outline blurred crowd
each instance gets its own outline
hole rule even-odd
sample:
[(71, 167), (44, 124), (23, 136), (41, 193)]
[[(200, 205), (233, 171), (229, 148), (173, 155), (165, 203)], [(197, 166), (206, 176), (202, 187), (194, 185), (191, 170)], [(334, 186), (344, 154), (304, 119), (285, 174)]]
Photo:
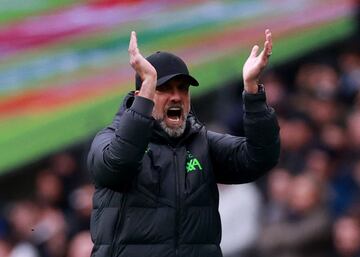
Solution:
[(81, 170), (81, 165), (73, 155), (66, 153), (61, 153), (51, 157), (45, 168), (36, 172), (34, 184), (34, 192), (31, 192), (28, 197), (9, 202), (1, 206), (0, 213), (0, 257), (89, 257), (92, 249), (92, 244), (89, 229), (89, 222), (92, 206), (92, 195), (94, 191), (94, 187), (90, 182), (85, 170)]
[(265, 195), (267, 199), (263, 212), (263, 224), (258, 243), (258, 248), (262, 256), (315, 256), (360, 257), (360, 53), (356, 50), (349, 49), (336, 56), (336, 62), (332, 65), (320, 61), (301, 65), (296, 74), (291, 91), (281, 83), (281, 79), (271, 74), (265, 78), (269, 91), (268, 97), (270, 105), (274, 106), (279, 116), (281, 132), (282, 151), (279, 166), (269, 174)]
[[(223, 225), (223, 240), (222, 245), (225, 257), (257, 256), (262, 257), (360, 257), (360, 251), (360, 52), (349, 49), (335, 56), (335, 62), (311, 61), (302, 64), (298, 67), (291, 84), (283, 82), (286, 75), (276, 71), (268, 71), (262, 79), (266, 88), (268, 104), (275, 108), (279, 119), (282, 150), (279, 164), (260, 183), (237, 186), (229, 186), (219, 185), (220, 192), (220, 209)], [(0, 257), (89, 257), (92, 246), (89, 230), (89, 221), (91, 214), (93, 187), (86, 171), (75, 157), (66, 153), (59, 153), (51, 157), (45, 168), (36, 172), (34, 191), (28, 198), (20, 199), (2, 204), (0, 210)], [(215, 126), (236, 135), (243, 135), (241, 123), (242, 111), (241, 101), (236, 105), (231, 107), (221, 119), (225, 123)]]
[[(252, 226), (253, 235), (247, 237), (248, 244), (236, 250), (237, 239), (224, 237), (229, 242), (223, 242), (225, 256), (293, 257), (360, 257), (360, 54), (358, 50), (349, 48), (335, 56), (333, 61), (322, 59), (311, 60), (301, 64), (297, 69), (290, 85), (284, 83), (285, 74), (269, 70), (263, 78), (267, 94), (267, 103), (276, 109), (280, 125), (281, 151), (280, 162), (256, 188), (258, 193), (253, 194), (250, 201), (260, 201), (261, 208), (253, 209), (251, 214), (239, 205), (237, 210), (239, 220), (244, 212), (257, 217), (260, 223)], [(227, 120), (229, 132), (235, 134), (243, 134), (242, 129), (233, 113)], [(230, 221), (232, 225), (225, 234), (231, 233), (234, 228), (235, 220)], [(232, 204), (237, 206), (235, 194), (231, 194)], [(237, 113), (242, 113), (242, 109), (234, 107)], [(224, 217), (228, 215), (225, 210), (221, 210)], [(242, 200), (241, 192), (236, 195)], [(232, 213), (237, 209), (233, 206)], [(236, 230), (241, 231), (240, 225)]]

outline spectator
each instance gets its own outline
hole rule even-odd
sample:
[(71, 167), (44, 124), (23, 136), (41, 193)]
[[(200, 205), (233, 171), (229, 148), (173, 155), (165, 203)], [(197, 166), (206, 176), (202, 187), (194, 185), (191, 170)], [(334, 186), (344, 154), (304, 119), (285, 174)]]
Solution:
[(79, 231), (85, 230), (89, 230), (91, 212), (92, 210), (92, 198), (94, 191), (94, 187), (90, 184), (86, 184), (76, 189), (71, 193), (69, 198), (70, 206), (72, 210), (72, 214), (68, 222), (70, 224), (70, 228), (69, 235), (72, 236)]
[(264, 74), (265, 75), (261, 78), (262, 83), (266, 84), (267, 97), (267, 101), (269, 105), (274, 107), (274, 108), (278, 114), (283, 115), (287, 114), (289, 110), (288, 108), (289, 102), (288, 104), (289, 95), (285, 86), (280, 77), (273, 71), (269, 71), (268, 73)]
[(330, 230), (330, 217), (325, 208), (323, 208), (322, 187), (316, 180), (308, 175), (297, 175), (291, 183), (289, 196), (288, 209), (289, 215), (282, 221), (265, 227), (260, 237), (259, 244), (260, 256), (277, 257), (316, 257), (329, 256), (329, 250), (331, 245)]
[(91, 242), (90, 232), (88, 231), (82, 231), (80, 232), (74, 236), (74, 238), (70, 241), (68, 250), (67, 257), (88, 257), (90, 256), (93, 245), (92, 240)]
[(40, 171), (37, 175), (36, 180), (36, 199), (38, 203), (45, 207), (63, 207), (64, 203), (63, 184), (59, 177), (52, 171), (47, 169), (47, 170)]
[(285, 169), (277, 168), (270, 173), (267, 182), (267, 191), (266, 196), (268, 197), (264, 207), (262, 218), (263, 222), (265, 226), (278, 223), (284, 220), (287, 214), (288, 193), (290, 189), (292, 177), (289, 171)]
[(302, 115), (298, 115), (286, 120), (281, 120), (280, 125), (281, 127), (280, 134), (282, 145), (281, 149), (280, 164), (288, 169), (293, 173), (299, 173), (304, 167), (305, 161), (304, 157), (311, 147), (312, 147), (314, 134), (312, 129), (306, 116)]
[[(257, 187), (253, 184), (246, 184), (241, 186), (225, 185), (220, 185), (219, 189), (221, 191), (220, 195), (219, 210), (221, 216), (222, 226), (222, 235), (223, 233), (221, 244), (222, 250), (225, 257), (234, 257), (243, 256), (253, 245), (259, 234), (260, 226), (259, 222), (261, 207), (261, 196)], [(236, 202), (234, 202), (234, 198), (236, 198)]]
[(359, 217), (354, 216), (350, 215), (346, 215), (337, 219), (333, 227), (333, 233), (335, 249), (335, 257), (360, 257), (360, 222)]
[(38, 247), (41, 253), (41, 257), (63, 257), (65, 254), (67, 242), (67, 225), (62, 211), (51, 207), (42, 207), (39, 220), (35, 226), (34, 231), (34, 241)]
[(34, 236), (33, 234), (34, 228), (39, 219), (39, 214), (40, 210), (37, 206), (29, 201), (21, 201), (13, 204), (10, 209), (8, 217), (11, 231), (11, 238), (13, 245), (10, 255), (10, 257), (40, 257), (38, 250), (34, 242)]
[(332, 153), (334, 157), (338, 160), (340, 160), (344, 158), (344, 154), (347, 150), (347, 141), (348, 141), (346, 137), (345, 126), (342, 125), (337, 123), (329, 123), (323, 125), (320, 130), (320, 145), (321, 145), (327, 150)]
[(340, 95), (346, 103), (352, 104), (358, 93), (360, 88), (360, 55), (358, 51), (360, 49), (355, 49), (353, 50), (349, 50), (343, 53), (339, 57), (339, 63), (340, 69), (342, 73), (340, 79), (341, 82)]
[(0, 239), (0, 256), (3, 257), (9, 257), (10, 255), (11, 250), (11, 246), (9, 242), (6, 240)]
[[(352, 140), (350, 140), (351, 152), (354, 154), (359, 154), (360, 150), (360, 109), (356, 109), (355, 111), (350, 114), (347, 120), (348, 138)], [(352, 157), (356, 158), (358, 156), (356, 155)]]

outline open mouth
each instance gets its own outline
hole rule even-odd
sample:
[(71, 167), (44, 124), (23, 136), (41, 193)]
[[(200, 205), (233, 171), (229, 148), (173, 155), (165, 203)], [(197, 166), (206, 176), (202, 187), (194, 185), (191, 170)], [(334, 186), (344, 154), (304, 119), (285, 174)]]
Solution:
[(182, 115), (182, 111), (181, 107), (170, 107), (167, 111), (167, 113), (166, 113), (169, 120), (177, 122), (181, 120), (180, 119)]

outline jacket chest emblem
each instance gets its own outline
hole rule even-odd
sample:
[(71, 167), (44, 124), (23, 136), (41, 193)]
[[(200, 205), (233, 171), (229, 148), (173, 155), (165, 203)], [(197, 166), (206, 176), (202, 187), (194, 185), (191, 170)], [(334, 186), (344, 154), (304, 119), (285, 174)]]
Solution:
[(187, 151), (186, 162), (186, 172), (188, 173), (196, 171), (201, 171), (202, 169), (202, 167), (198, 159), (193, 156), (189, 151)]

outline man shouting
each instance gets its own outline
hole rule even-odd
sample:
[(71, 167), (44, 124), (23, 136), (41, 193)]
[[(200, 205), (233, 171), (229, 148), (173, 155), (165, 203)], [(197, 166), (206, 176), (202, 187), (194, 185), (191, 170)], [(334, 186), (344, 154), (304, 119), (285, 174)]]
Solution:
[(94, 245), (92, 257), (220, 257), (221, 224), (218, 209), (219, 196), (216, 183), (239, 184), (254, 181), (277, 164), (280, 149), (279, 129), (274, 110), (267, 106), (264, 86), (257, 83), (261, 72), (267, 64), (272, 50), (271, 32), (266, 29), (264, 48), (259, 54), (259, 46), (254, 46), (243, 68), (244, 90), (244, 122), (245, 138), (211, 132), (195, 117), (190, 108), (190, 86), (199, 86), (198, 82), (189, 72), (186, 64), (181, 58), (173, 54), (159, 51), (144, 59), (139, 50), (135, 32), (131, 33), (129, 48), (130, 63), (136, 73), (135, 89), (126, 96), (111, 125), (100, 131), (93, 141), (88, 158), (88, 167), (91, 172), (96, 189), (94, 195), (91, 222), (91, 232)]

